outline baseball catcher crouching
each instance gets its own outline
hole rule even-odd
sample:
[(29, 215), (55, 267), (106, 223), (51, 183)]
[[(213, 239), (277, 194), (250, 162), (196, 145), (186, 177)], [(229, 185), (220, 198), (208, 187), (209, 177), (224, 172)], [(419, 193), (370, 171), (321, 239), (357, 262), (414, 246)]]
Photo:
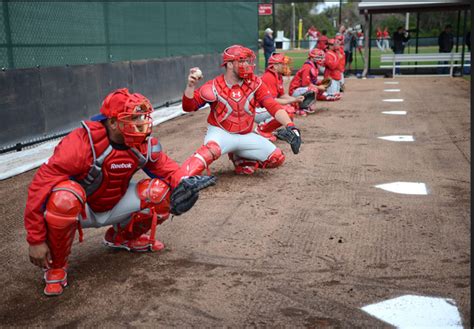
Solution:
[(191, 68), (189, 73), (186, 87), (183, 93), (182, 104), (184, 112), (196, 111), (208, 103), (210, 107), (210, 112), (207, 119), (208, 127), (203, 145), (189, 158), (181, 166), (184, 176), (198, 175), (205, 170), (209, 170), (210, 164), (222, 155), (227, 154), (234, 165), (236, 174), (252, 174), (259, 168), (275, 168), (283, 164), (285, 159), (284, 153), (266, 138), (253, 132), (256, 107), (263, 106), (274, 119), (283, 127), (290, 127), (294, 126), (288, 111), (282, 105), (275, 101), (266, 85), (254, 73), (255, 63), (255, 55), (252, 50), (240, 45), (234, 45), (225, 49), (222, 55), (222, 65), (225, 69), (224, 73), (197, 88), (197, 81), (203, 77), (195, 74), (198, 68)]
[[(181, 174), (179, 165), (164, 153), (158, 140), (150, 136), (152, 126), (151, 113), (153, 109), (148, 99), (140, 94), (132, 94), (125, 88), (114, 91), (106, 97), (101, 108), (101, 114), (88, 121), (82, 122), (82, 127), (73, 131), (62, 140), (46, 163), (41, 166), (30, 184), (25, 213), (25, 224), (29, 246), (29, 256), (32, 263), (44, 269), (45, 288), (44, 293), (49, 296), (60, 295), (67, 284), (68, 261), (76, 229), (79, 233), (79, 242), (83, 237), (82, 228), (111, 226), (106, 232), (103, 241), (106, 246), (131, 251), (157, 251), (164, 248), (164, 244), (155, 239), (156, 227), (167, 219), (170, 214), (179, 215), (189, 210), (197, 201), (199, 190), (215, 184), (215, 176), (188, 177)], [(131, 177), (141, 168), (150, 178), (134, 182)]]

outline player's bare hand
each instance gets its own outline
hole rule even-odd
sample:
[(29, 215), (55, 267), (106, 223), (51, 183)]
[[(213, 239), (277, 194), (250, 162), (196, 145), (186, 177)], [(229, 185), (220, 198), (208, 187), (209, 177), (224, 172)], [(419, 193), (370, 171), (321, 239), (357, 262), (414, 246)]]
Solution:
[(203, 78), (203, 75), (201, 70), (197, 67), (194, 67), (189, 70), (188, 81), (188, 87), (195, 87), (195, 86), (199, 80)]
[(294, 102), (296, 102), (301, 103), (304, 99), (305, 97), (301, 95), (299, 96), (294, 97)]
[(30, 245), (29, 248), (29, 254), (30, 262), (39, 267), (44, 268), (42, 267), (47, 268), (52, 263), (51, 256), (49, 248), (46, 243), (40, 243), (42, 244), (34, 245)]
[(328, 86), (322, 85), (317, 85), (316, 87), (317, 89), (322, 91), (326, 91), (327, 87)]

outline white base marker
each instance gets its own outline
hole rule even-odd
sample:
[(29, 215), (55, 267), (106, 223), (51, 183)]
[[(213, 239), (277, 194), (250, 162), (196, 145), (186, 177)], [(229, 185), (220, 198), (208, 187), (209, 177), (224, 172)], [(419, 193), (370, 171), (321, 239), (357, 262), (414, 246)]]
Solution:
[(378, 303), (361, 307), (362, 310), (371, 315), (398, 328), (457, 328), (463, 328), (460, 314), (454, 300), (442, 298), (411, 295), (406, 295)]
[(400, 92), (400, 89), (384, 89), (384, 92)]
[(388, 81), (384, 82), (384, 84), (388, 84), (393, 85), (399, 84), (399, 82), (397, 81)]
[(406, 115), (407, 113), (407, 111), (384, 111), (381, 113), (385, 114), (392, 115)]
[(383, 99), (384, 102), (402, 102), (405, 100), (403, 99)]
[(375, 187), (391, 192), (400, 194), (417, 195), (427, 195), (428, 191), (425, 183), (407, 182), (392, 182), (394, 183), (389, 183), (377, 185)]
[(380, 139), (397, 142), (413, 142), (415, 141), (413, 136), (409, 135), (391, 135), (389, 136), (385, 136), (377, 137)]

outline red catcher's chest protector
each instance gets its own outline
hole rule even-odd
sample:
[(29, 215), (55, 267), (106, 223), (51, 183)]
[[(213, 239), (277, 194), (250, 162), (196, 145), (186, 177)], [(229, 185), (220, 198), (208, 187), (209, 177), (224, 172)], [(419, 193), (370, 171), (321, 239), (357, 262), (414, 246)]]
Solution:
[(254, 95), (262, 83), (261, 79), (256, 77), (246, 80), (240, 85), (228, 86), (222, 75), (213, 80), (212, 89), (217, 101), (212, 103), (211, 110), (218, 125), (222, 128), (231, 133), (246, 133), (251, 131), (253, 126), (255, 113), (256, 102)]
[[(105, 127), (100, 122), (82, 121), (81, 124), (87, 131), (91, 147), (93, 158), (93, 162), (87, 175), (77, 180), (86, 191), (88, 205), (94, 212), (103, 212), (111, 209), (116, 205), (126, 192), (128, 188), (130, 180), (136, 171), (146, 165), (148, 157), (143, 156), (139, 151), (133, 148), (128, 148), (124, 150), (115, 149), (110, 145)], [(146, 154), (150, 154), (149, 149)]]

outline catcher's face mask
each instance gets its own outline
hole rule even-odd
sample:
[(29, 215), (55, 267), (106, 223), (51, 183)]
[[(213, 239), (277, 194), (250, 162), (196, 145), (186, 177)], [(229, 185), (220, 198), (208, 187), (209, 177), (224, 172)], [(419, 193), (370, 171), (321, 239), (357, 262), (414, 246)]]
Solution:
[(285, 76), (290, 76), (291, 74), (291, 66), (292, 62), (291, 58), (280, 53), (274, 53), (269, 59), (268, 64), (273, 67), (276, 72), (281, 74)]
[(244, 79), (251, 78), (254, 72), (255, 65), (254, 62), (254, 58), (252, 57), (248, 57), (243, 59), (239, 59), (238, 61), (234, 61), (234, 67), (236, 68), (234, 72), (238, 75), (239, 78)]
[(117, 115), (118, 127), (124, 137), (125, 143), (128, 146), (137, 148), (151, 133), (152, 129), (152, 121), (151, 114), (153, 109), (149, 101), (144, 97), (135, 97), (138, 99), (130, 99), (125, 106), (125, 110)]
[(239, 45), (235, 45), (225, 49), (223, 53), (223, 62), (222, 66), (229, 62), (232, 62), (234, 67), (234, 72), (239, 78), (244, 79), (251, 78), (254, 72), (255, 65), (254, 62), (256, 57), (254, 52), (250, 49)]

